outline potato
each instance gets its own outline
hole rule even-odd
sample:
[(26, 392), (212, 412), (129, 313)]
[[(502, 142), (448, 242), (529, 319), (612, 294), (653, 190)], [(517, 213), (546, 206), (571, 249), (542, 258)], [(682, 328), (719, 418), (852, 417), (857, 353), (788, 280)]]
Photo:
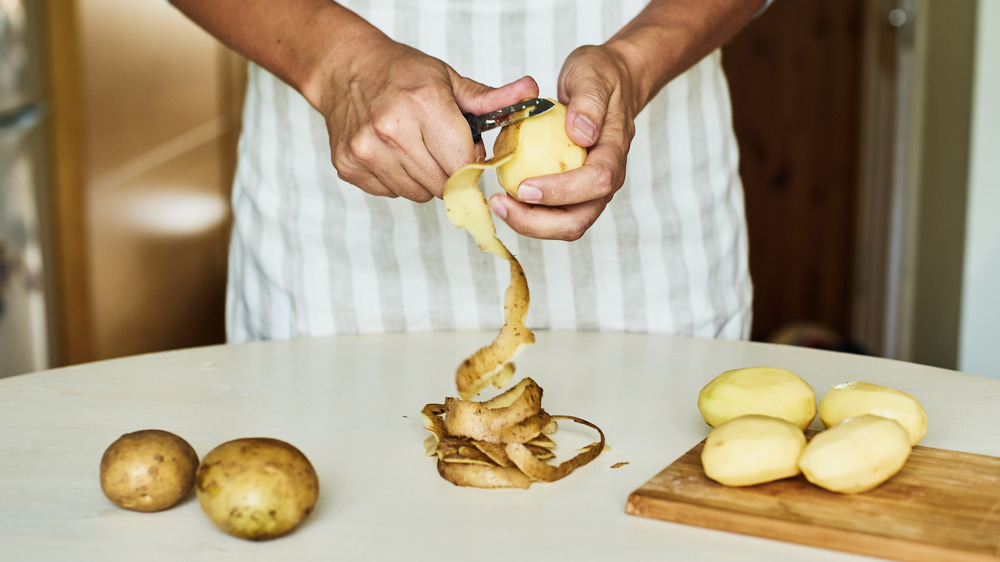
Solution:
[(514, 156), (497, 167), (496, 172), (500, 186), (512, 196), (517, 198), (517, 191), (521, 182), (528, 178), (568, 171), (582, 166), (587, 156), (587, 149), (575, 144), (569, 137), (566, 131), (566, 106), (554, 100), (549, 100), (554, 102), (554, 107), (544, 113), (503, 128), (494, 143), (494, 154), (505, 154), (513, 150)]
[(904, 465), (911, 451), (910, 440), (907, 432), (896, 420), (870, 415), (863, 415), (847, 419), (823, 432), (816, 434), (806, 446), (799, 459), (799, 467), (810, 482), (825, 489), (846, 494), (860, 493), (873, 489), (895, 475)]
[(197, 453), (189, 443), (175, 434), (163, 430), (148, 429), (122, 435), (105, 450), (100, 463), (100, 481), (103, 492), (114, 504), (127, 509), (145, 512), (160, 511), (174, 506), (190, 493), (194, 483), (198, 460)]
[(832, 387), (820, 402), (819, 416), (826, 427), (832, 427), (847, 418), (867, 414), (894, 419), (908, 431), (910, 445), (917, 445), (927, 433), (927, 415), (925, 409), (913, 396), (895, 389), (871, 383), (854, 381)]
[(730, 420), (713, 429), (706, 440), (701, 459), (705, 474), (711, 479), (728, 486), (750, 486), (794, 476), (800, 473), (797, 460), (806, 444), (805, 434), (799, 427), (785, 420), (769, 416), (755, 415), (745, 415)]
[(295, 447), (281, 440), (266, 438), (242, 438), (221, 444), (206, 455), (198, 468), (196, 476), (196, 493), (203, 512), (222, 530), (237, 537), (252, 540), (265, 540), (279, 537), (291, 531), (311, 514), (318, 498), (319, 486), (317, 474), (306, 456)]
[(769, 367), (753, 367), (726, 371), (715, 378), (701, 389), (698, 399), (698, 407), (707, 424), (714, 427), (743, 415), (756, 414), (782, 418), (803, 429), (807, 428), (814, 418), (817, 410), (815, 393), (811, 386), (793, 372), (784, 369)]

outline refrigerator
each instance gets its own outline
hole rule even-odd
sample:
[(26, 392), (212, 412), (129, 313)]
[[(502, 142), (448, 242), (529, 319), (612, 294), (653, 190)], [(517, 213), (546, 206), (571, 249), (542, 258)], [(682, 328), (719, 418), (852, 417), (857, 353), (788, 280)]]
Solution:
[(0, 0), (0, 378), (45, 369), (51, 365), (51, 306), (48, 288), (49, 225), (50, 209), (46, 179), (45, 110), (43, 76), (41, 0)]

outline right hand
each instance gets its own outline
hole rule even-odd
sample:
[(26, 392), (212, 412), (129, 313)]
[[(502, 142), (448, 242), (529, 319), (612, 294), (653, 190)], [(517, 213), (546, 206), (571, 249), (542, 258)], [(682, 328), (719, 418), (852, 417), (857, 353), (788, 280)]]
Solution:
[(376, 33), (351, 42), (352, 55), (338, 58), (344, 62), (329, 72), (315, 107), (324, 115), (329, 134), (332, 162), (340, 178), (373, 195), (401, 197), (421, 203), (442, 195), (447, 178), (462, 165), (485, 158), (483, 143), (473, 143), (469, 127), (462, 112), (485, 113), (538, 95), (537, 84), (528, 76), (500, 88), (492, 88), (463, 77), (442, 61)]
[[(560, 71), (558, 93), (559, 99), (567, 105), (566, 133), (575, 144), (589, 148), (584, 165), (571, 171), (525, 179), (518, 189), (518, 200), (502, 192), (491, 196), (490, 208), (519, 234), (535, 238), (571, 241), (579, 239), (598, 219), (625, 181), (627, 157), (635, 129), (634, 120), (638, 110), (633, 79), (623, 60), (612, 48), (588, 45), (576, 48), (569, 56)], [(531, 197), (524, 197), (526, 190)]]

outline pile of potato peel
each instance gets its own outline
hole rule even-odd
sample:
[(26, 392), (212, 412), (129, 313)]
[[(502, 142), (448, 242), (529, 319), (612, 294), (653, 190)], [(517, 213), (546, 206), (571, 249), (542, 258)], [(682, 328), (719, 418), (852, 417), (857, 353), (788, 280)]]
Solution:
[[(443, 478), (456, 485), (483, 488), (528, 488), (534, 481), (551, 482), (561, 479), (596, 458), (605, 449), (605, 436), (598, 426), (574, 416), (550, 415), (541, 408), (542, 389), (531, 378), (526, 378), (505, 392), (487, 401), (480, 402), (448, 397), (443, 404), (427, 404), (422, 411), (424, 427), (432, 433), (425, 442), (427, 456), (438, 456), (438, 472)], [(588, 426), (598, 432), (600, 439), (584, 447), (573, 457), (557, 465), (547, 463), (556, 456), (553, 450), (555, 443), (549, 436), (558, 429), (558, 420), (568, 420)]]

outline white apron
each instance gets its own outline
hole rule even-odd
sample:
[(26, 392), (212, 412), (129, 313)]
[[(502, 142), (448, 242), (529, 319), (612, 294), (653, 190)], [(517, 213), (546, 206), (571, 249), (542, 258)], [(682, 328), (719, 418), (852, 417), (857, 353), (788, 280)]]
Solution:
[[(373, 196), (339, 180), (332, 165), (324, 121), (298, 93), (259, 67), (251, 65), (233, 199), (235, 220), (230, 254), (226, 325), (230, 341), (423, 330), (497, 329), (502, 323), (502, 299), (508, 280), (507, 262), (479, 250), (466, 232), (450, 225), (440, 199), (425, 204)], [(742, 190), (727, 87), (717, 51), (668, 85), (637, 118), (625, 185), (582, 239), (570, 243), (522, 238), (496, 218), (499, 236), (523, 264), (531, 290), (529, 328), (647, 332), (736, 339), (749, 336), (751, 297)], [(602, 43), (643, 8), (640, 0), (351, 0), (342, 2), (394, 38), (447, 62), (461, 74), (495, 87), (529, 74), (537, 80), (542, 97), (555, 97), (558, 72), (567, 55), (578, 45)], [(499, 189), (494, 173), (486, 172), (481, 183), (488, 195)]]

